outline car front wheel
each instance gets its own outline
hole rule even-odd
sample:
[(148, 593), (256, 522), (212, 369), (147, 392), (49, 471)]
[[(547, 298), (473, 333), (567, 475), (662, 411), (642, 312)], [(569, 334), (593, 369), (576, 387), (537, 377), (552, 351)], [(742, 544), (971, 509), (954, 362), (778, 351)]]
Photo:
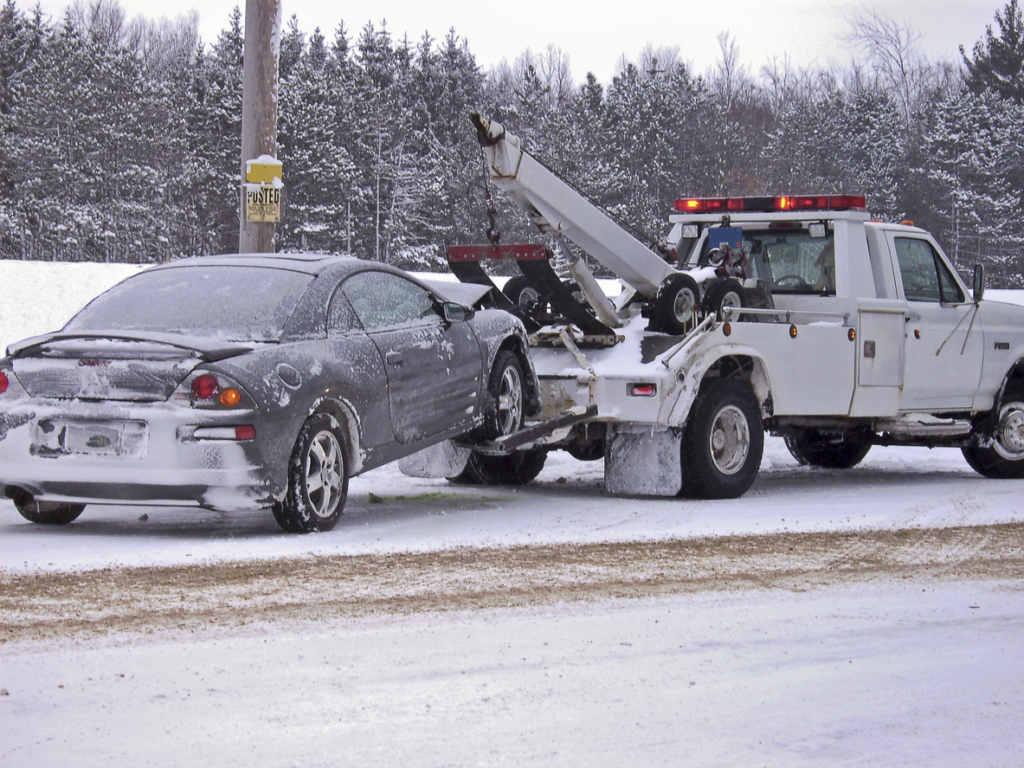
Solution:
[(491, 399), (490, 407), (481, 430), (481, 437), (486, 440), (492, 440), (512, 434), (520, 429), (524, 418), (524, 376), (522, 366), (517, 356), (512, 351), (502, 350), (497, 353), (489, 378), (488, 393)]
[(326, 532), (334, 528), (342, 514), (348, 490), (348, 477), (344, 451), (344, 438), (338, 422), (329, 415), (319, 414), (309, 418), (301, 429), (288, 465), (288, 488), (284, 499), (274, 504), (272, 510), (279, 525), (286, 531), (294, 533)]

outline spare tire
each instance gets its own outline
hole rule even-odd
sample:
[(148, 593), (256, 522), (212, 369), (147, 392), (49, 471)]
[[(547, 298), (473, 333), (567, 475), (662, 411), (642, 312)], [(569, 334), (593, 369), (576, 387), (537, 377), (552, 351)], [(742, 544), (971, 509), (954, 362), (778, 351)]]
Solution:
[[(710, 284), (706, 289), (702, 305), (703, 313), (707, 315), (713, 312), (719, 321), (724, 320), (723, 313), (723, 307), (731, 307), (737, 309), (750, 306), (749, 297), (746, 290), (736, 278), (719, 278)], [(730, 317), (733, 321), (740, 320), (741, 316), (733, 312)]]
[(534, 311), (543, 298), (524, 276), (516, 276), (507, 281), (501, 292), (523, 312), (529, 313)]
[(654, 324), (656, 329), (672, 335), (681, 335), (694, 326), (700, 306), (700, 289), (693, 277), (684, 273), (675, 273), (664, 279), (659, 286), (653, 305)]

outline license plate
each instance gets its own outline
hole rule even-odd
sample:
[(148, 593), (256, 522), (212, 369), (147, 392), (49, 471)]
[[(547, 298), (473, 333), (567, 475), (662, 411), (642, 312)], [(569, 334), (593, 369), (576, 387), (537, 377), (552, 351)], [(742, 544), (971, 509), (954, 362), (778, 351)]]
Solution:
[(117, 422), (112, 423), (70, 423), (66, 424), (63, 436), (63, 447), (65, 452), (96, 455), (120, 455), (122, 451), (122, 438), (125, 424)]
[(113, 456), (140, 458), (146, 454), (148, 431), (145, 422), (127, 421), (102, 421), (47, 419), (37, 423), (36, 438), (33, 452), (40, 455), (66, 455), (73, 454), (95, 456)]

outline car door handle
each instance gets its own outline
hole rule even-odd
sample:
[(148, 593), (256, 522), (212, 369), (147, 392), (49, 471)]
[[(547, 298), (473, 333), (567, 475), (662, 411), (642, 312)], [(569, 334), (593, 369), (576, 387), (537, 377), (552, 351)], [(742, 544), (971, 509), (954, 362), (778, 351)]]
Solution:
[(402, 364), (404, 360), (403, 355), (399, 352), (391, 351), (386, 354), (386, 360), (389, 364), (398, 365)]

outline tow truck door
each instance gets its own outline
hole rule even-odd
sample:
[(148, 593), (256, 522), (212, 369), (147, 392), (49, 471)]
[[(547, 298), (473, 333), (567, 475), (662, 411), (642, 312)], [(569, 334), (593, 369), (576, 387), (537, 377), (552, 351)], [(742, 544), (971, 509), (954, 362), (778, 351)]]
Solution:
[(942, 255), (926, 236), (889, 232), (889, 245), (898, 260), (902, 295), (906, 301), (904, 385), (899, 408), (902, 412), (970, 409), (981, 378), (983, 347), (983, 334), (980, 319), (976, 315), (976, 305), (968, 300), (965, 290)]

